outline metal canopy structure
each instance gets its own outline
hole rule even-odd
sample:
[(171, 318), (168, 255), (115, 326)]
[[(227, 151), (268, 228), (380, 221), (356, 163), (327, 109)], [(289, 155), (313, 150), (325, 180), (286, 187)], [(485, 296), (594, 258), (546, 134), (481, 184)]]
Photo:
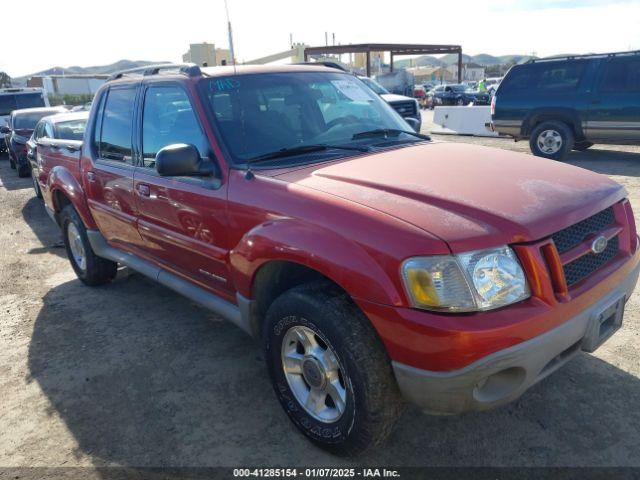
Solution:
[(343, 54), (354, 53), (366, 53), (366, 70), (367, 76), (371, 76), (371, 52), (390, 52), (390, 68), (393, 72), (394, 64), (394, 57), (402, 55), (446, 54), (454, 53), (458, 55), (458, 84), (462, 79), (462, 47), (459, 45), (442, 45), (420, 44), (395, 44), (372, 43), (368, 44), (357, 44), (310, 47), (305, 48), (304, 56), (306, 63), (311, 55)]

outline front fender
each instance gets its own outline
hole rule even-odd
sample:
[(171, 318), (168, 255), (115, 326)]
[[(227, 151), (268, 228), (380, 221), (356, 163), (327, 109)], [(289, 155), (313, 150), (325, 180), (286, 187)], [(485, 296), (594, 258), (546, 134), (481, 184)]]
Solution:
[(320, 273), (337, 284), (353, 298), (365, 299), (375, 303), (390, 305), (402, 305), (402, 299), (398, 286), (364, 248), (355, 242), (341, 236), (334, 232), (313, 225), (309, 225), (293, 219), (282, 219), (269, 221), (255, 227), (244, 235), (240, 242), (230, 253), (230, 260), (235, 286), (241, 294), (248, 298), (252, 298), (252, 286), (253, 280), (260, 267), (270, 261), (288, 261), (304, 265)]
[(61, 166), (56, 166), (50, 172), (47, 184), (47, 194), (45, 200), (48, 206), (58, 213), (64, 208), (65, 204), (60, 204), (58, 192), (68, 199), (74, 207), (82, 219), (85, 225), (89, 229), (97, 229), (97, 226), (89, 210), (84, 190), (75, 176), (67, 169)]

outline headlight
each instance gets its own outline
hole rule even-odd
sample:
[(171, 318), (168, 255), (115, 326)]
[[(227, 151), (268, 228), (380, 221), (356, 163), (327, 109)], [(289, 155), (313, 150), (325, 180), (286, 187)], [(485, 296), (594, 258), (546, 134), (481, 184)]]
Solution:
[(488, 310), (511, 304), (528, 298), (530, 294), (524, 273), (513, 251), (508, 246), (488, 250), (474, 251), (456, 255), (417, 257), (406, 260), (402, 266), (402, 274), (405, 285), (413, 306), (419, 308), (457, 312)]

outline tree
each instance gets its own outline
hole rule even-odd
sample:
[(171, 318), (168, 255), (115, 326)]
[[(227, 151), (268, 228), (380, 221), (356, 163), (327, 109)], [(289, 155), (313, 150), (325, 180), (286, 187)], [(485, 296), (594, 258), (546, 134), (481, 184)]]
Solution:
[(0, 88), (8, 87), (12, 87), (11, 77), (7, 74), (4, 72), (0, 72)]

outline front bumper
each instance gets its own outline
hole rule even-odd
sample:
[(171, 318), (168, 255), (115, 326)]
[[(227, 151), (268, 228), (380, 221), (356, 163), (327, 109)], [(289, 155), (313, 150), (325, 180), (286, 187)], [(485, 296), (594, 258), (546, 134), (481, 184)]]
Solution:
[(581, 350), (592, 352), (621, 326), (624, 306), (635, 287), (640, 269), (639, 264), (619, 284), (599, 300), (561, 325), (529, 340), (491, 354), (459, 370), (439, 372), (424, 370), (396, 362), (392, 362), (399, 388), (406, 399), (428, 412), (440, 414), (455, 414), (469, 411), (489, 409), (516, 399), (530, 387), (556, 370)]

